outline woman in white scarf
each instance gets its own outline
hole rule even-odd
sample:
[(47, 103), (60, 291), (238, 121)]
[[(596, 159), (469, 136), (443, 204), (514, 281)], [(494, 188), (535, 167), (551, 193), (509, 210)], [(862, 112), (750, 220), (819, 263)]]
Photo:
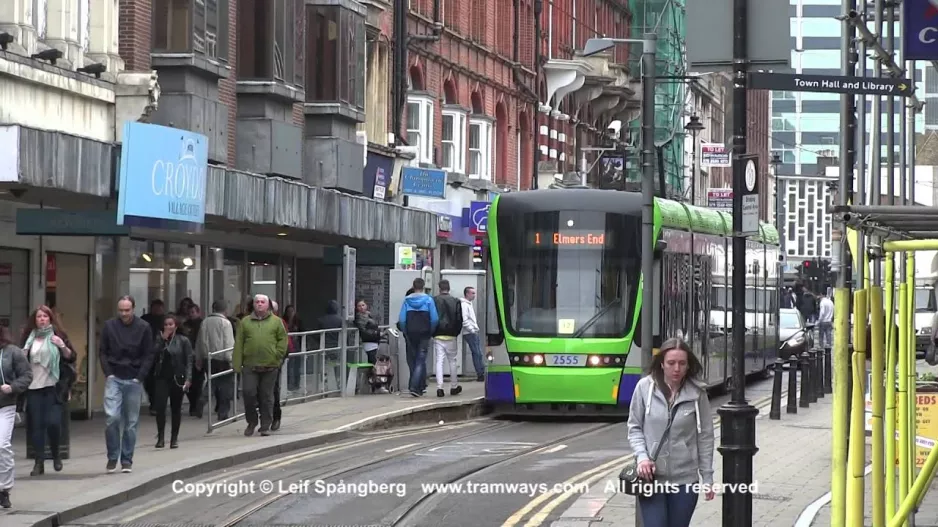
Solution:
[(70, 382), (73, 378), (70, 363), (74, 362), (76, 357), (72, 347), (57, 321), (55, 314), (48, 306), (42, 305), (31, 316), (25, 334), (23, 349), (31, 368), (33, 378), (26, 395), (26, 408), (28, 423), (28, 433), (33, 446), (35, 464), (30, 476), (38, 476), (44, 474), (45, 449), (47, 436), (54, 468), (57, 472), (63, 469), (59, 451), (60, 443), (60, 431), (63, 408), (69, 397)]

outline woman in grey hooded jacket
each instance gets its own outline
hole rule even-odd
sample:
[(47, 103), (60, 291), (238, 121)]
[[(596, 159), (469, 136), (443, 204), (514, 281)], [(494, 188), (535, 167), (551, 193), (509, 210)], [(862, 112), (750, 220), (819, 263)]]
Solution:
[(12, 343), (9, 328), (0, 325), (0, 508), (11, 508), (10, 493), (14, 483), (15, 459), (12, 444), (12, 435), (15, 423), (16, 407), (18, 395), (25, 393), (33, 379), (32, 370), (23, 350)]
[(713, 499), (713, 461), (714, 441), (713, 420), (708, 395), (699, 378), (703, 368), (688, 346), (681, 339), (669, 339), (660, 347), (661, 351), (653, 357), (650, 373), (638, 382), (632, 395), (628, 425), (628, 438), (636, 458), (639, 476), (650, 483), (645, 487), (652, 491), (650, 495), (638, 497), (644, 527), (689, 527), (700, 493), (704, 493), (707, 500)]

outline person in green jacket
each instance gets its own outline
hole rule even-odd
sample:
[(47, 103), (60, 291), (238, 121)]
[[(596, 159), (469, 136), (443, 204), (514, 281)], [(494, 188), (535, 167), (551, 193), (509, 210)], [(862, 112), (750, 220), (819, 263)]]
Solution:
[(235, 341), (232, 360), (232, 367), (236, 373), (241, 374), (242, 388), (247, 426), (244, 433), (246, 437), (253, 435), (258, 424), (258, 416), (254, 408), (260, 407), (260, 435), (265, 436), (269, 435), (272, 418), (275, 385), (280, 366), (287, 355), (288, 345), (288, 336), (281, 319), (272, 313), (270, 299), (265, 295), (259, 294), (254, 297), (254, 311), (240, 321)]

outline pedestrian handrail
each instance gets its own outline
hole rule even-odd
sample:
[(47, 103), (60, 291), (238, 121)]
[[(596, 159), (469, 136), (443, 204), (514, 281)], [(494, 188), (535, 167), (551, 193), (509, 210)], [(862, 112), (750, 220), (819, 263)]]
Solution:
[[(325, 329), (287, 333), (295, 349), (287, 357), (280, 369), (278, 384), (280, 407), (324, 398), (336, 394), (343, 395), (346, 388), (349, 365), (365, 362), (363, 349), (358, 328), (351, 326), (346, 328)], [(207, 427), (209, 433), (222, 426), (244, 419), (245, 409), (239, 407), (241, 391), (240, 375), (236, 374), (227, 358), (234, 348), (227, 348), (209, 353), (206, 369), (206, 388), (208, 412)], [(217, 395), (230, 393), (231, 410), (227, 418), (214, 421), (216, 413), (213, 398), (222, 405), (229, 404), (224, 398)], [(379, 326), (382, 335), (389, 335), (388, 326)], [(355, 353), (350, 361), (349, 352)]]

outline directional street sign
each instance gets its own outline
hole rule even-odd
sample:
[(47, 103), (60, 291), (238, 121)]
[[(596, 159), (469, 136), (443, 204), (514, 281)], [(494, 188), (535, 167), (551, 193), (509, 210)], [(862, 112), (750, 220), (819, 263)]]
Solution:
[(847, 77), (843, 76), (787, 74), (758, 72), (749, 73), (749, 88), (786, 91), (817, 92), (855, 94), (865, 94), (885, 96), (911, 96), (914, 92), (915, 86), (909, 79)]

